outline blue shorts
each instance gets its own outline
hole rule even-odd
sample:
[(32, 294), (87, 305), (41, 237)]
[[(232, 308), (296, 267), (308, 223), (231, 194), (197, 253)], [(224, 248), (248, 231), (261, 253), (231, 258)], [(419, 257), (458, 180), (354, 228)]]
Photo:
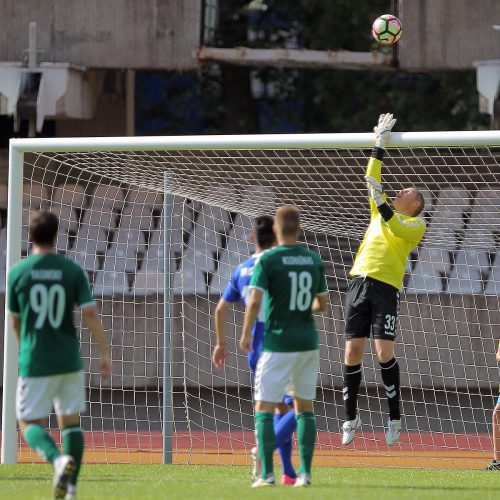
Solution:
[(253, 346), (253, 351), (248, 353), (248, 364), (251, 371), (254, 376), (255, 376), (257, 364), (261, 354), (262, 347), (261, 346), (255, 347), (257, 346)]

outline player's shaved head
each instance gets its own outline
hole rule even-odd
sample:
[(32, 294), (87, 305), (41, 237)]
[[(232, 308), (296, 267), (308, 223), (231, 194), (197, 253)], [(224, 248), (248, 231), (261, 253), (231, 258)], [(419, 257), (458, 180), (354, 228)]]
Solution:
[(288, 204), (282, 206), (278, 208), (276, 212), (275, 223), (277, 228), (281, 235), (285, 237), (298, 236), (300, 229), (300, 210), (296, 205)]
[(266, 215), (255, 217), (253, 224), (253, 235), (254, 239), (257, 244), (261, 249), (265, 249), (269, 248), (275, 244), (276, 238), (273, 228), (274, 222), (273, 217)]
[(35, 245), (52, 246), (55, 244), (59, 225), (58, 217), (52, 212), (45, 210), (40, 210), (31, 215), (29, 226), (29, 241)]

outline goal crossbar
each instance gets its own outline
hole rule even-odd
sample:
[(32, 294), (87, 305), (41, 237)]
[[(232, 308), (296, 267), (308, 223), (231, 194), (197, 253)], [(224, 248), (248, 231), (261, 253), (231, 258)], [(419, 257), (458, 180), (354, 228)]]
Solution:
[[(367, 148), (373, 146), (375, 137), (373, 133), (342, 133), (336, 134), (318, 133), (316, 134), (272, 134), (248, 135), (163, 136), (139, 137), (40, 138), (10, 139), (10, 151), (27, 152), (87, 152), (110, 151), (196, 150), (247, 149), (266, 149)], [(404, 132), (393, 132), (387, 148), (418, 147), (439, 147), (495, 145), (500, 144), (500, 131), (481, 131)]]

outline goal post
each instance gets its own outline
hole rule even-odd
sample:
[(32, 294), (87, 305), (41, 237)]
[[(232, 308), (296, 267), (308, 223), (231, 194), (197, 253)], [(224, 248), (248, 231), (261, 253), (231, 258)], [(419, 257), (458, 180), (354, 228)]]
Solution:
[[(112, 349), (113, 373), (110, 381), (99, 380), (98, 355), (85, 328), (80, 332), (87, 379), (88, 411), (81, 417), (87, 444), (87, 462), (249, 464), (248, 453), (253, 444), (252, 383), (244, 355), (236, 349), (244, 310), (237, 306), (228, 319), (228, 347), (231, 357), (222, 373), (212, 366), (210, 356), (215, 341), (213, 318), (216, 304), (235, 266), (253, 251), (248, 236), (253, 216), (273, 213), (277, 205), (288, 202), (299, 204), (303, 217), (303, 244), (320, 253), (325, 261), (330, 297), (328, 312), (317, 319), (320, 332), (320, 372), (316, 405), (319, 435), (316, 464), (348, 466), (454, 467), (452, 454), (463, 453), (463, 467), (477, 467), (491, 448), (489, 425), (499, 371), (494, 356), (500, 319), (500, 202), (500, 131), (451, 132), (393, 132), (383, 168), (383, 182), (389, 196), (402, 185), (417, 185), (426, 198), (427, 235), (410, 259), (401, 296), (400, 332), (396, 345), (401, 368), (404, 431), (401, 446), (388, 450), (381, 435), (386, 406), (374, 354), (367, 349), (360, 403), (364, 428), (352, 450), (344, 451), (340, 444), (344, 303), (348, 272), (368, 222), (364, 171), (375, 140), (373, 133), (44, 139), (12, 139), (10, 145), (7, 238), (7, 270), (30, 249), (26, 239), (27, 214), (41, 206), (55, 210), (62, 224), (57, 249), (80, 263), (89, 273)], [(37, 460), (16, 435), (15, 390), (17, 378), (17, 349), (6, 306), (2, 416), (2, 464)]]
[[(17, 380), (17, 342), (14, 336), (11, 320), (7, 312), (7, 300), (5, 300), (6, 310), (4, 328), (4, 356), (2, 410), (2, 432), (1, 463), (10, 464), (17, 462), (17, 439), (15, 405), (15, 399)], [(9, 148), (9, 172), (8, 176), (9, 184), (7, 224), (8, 229), (6, 255), (6, 270), (10, 269), (21, 257), (21, 233), (22, 221), (20, 216), (22, 212), (23, 152), (17, 149), (11, 144)]]

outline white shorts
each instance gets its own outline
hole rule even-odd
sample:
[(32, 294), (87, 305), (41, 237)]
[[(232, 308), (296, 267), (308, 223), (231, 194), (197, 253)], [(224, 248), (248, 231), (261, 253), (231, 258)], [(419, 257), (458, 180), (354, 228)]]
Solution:
[(257, 365), (255, 383), (255, 401), (273, 402), (277, 403), (281, 402), (285, 393), (292, 393), (299, 398), (307, 400), (314, 400), (316, 396), (316, 385), (318, 373), (319, 355), (319, 350), (312, 350), (299, 352), (262, 352)]
[(16, 407), (17, 419), (25, 421), (36, 420), (48, 417), (53, 407), (57, 416), (65, 416), (77, 414), (85, 411), (86, 407), (85, 401), (86, 397), (84, 383), (84, 375), (83, 371), (78, 371), (70, 373), (50, 376), (38, 377), (20, 377), (17, 384)]

